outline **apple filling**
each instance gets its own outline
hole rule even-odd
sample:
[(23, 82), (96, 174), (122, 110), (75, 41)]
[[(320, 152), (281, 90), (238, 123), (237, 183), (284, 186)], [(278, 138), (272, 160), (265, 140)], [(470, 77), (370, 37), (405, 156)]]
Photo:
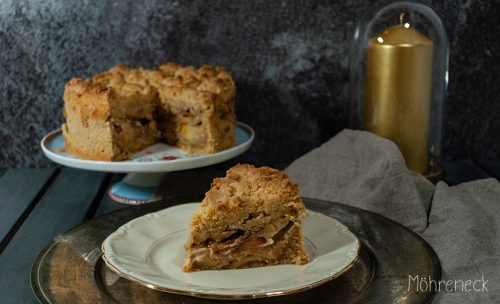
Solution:
[(202, 269), (211, 269), (216, 268), (220, 269), (253, 267), (262, 265), (266, 265), (281, 258), (287, 243), (285, 240), (298, 232), (297, 225), (295, 222), (286, 218), (281, 218), (271, 225), (272, 229), (265, 228), (255, 232), (239, 229), (231, 231), (229, 236), (221, 240), (208, 239), (194, 247), (188, 257), (195, 268)]

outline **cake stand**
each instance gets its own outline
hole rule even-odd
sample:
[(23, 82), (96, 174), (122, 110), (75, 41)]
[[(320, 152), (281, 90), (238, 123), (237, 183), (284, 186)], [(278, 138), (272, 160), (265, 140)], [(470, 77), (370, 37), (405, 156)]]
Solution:
[(49, 159), (59, 164), (70, 167), (87, 170), (115, 173), (128, 173), (123, 179), (113, 185), (108, 192), (109, 196), (117, 202), (134, 205), (151, 202), (155, 191), (166, 173), (171, 172), (192, 169), (216, 164), (233, 158), (246, 151), (252, 144), (255, 135), (252, 127), (237, 121), (236, 132), (236, 142), (234, 146), (223, 151), (211, 154), (193, 154), (163, 143), (157, 143), (133, 155), (130, 160), (117, 162), (97, 161), (80, 159), (65, 152), (64, 145), (64, 138), (60, 129), (47, 134), (41, 141), (41, 146), (44, 153)]

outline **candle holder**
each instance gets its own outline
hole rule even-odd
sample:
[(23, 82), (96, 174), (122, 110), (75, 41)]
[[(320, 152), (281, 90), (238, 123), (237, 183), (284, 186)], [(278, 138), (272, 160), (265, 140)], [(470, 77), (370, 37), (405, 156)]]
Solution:
[(409, 169), (421, 173), (433, 181), (439, 180), (442, 170), (442, 122), (448, 78), (448, 41), (446, 32), (440, 19), (431, 8), (423, 4), (406, 2), (395, 2), (362, 17), (356, 25), (350, 51), (350, 93), (352, 109), (350, 123), (353, 128), (366, 130), (394, 141), (401, 151)]

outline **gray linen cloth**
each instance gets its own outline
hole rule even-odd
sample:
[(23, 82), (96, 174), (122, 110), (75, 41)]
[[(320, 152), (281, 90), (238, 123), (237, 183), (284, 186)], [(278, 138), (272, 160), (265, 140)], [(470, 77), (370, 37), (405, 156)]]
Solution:
[(344, 130), (327, 142), (296, 160), (285, 170), (291, 178), (301, 184), (301, 196), (339, 202), (381, 214), (406, 226), (419, 234), (433, 247), (440, 259), (443, 270), (443, 280), (486, 280), (487, 291), (439, 291), (436, 296), (433, 303), (500, 303), (500, 183), (495, 179), (485, 179), (449, 187), (445, 182), (440, 182), (435, 186), (420, 175), (409, 171), (397, 146), (391, 141), (363, 131)]

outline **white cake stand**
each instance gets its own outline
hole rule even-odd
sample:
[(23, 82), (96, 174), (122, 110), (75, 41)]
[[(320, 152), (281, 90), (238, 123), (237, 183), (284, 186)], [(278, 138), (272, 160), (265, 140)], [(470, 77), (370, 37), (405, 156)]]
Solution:
[(252, 144), (255, 135), (252, 127), (237, 121), (236, 136), (236, 142), (234, 146), (223, 151), (211, 154), (192, 154), (169, 145), (161, 143), (154, 144), (134, 155), (131, 160), (118, 162), (83, 160), (66, 153), (64, 149), (64, 139), (60, 129), (47, 134), (41, 141), (41, 146), (44, 153), (49, 159), (61, 165), (80, 169), (116, 173), (128, 173), (124, 178), (109, 189), (108, 194), (115, 201), (128, 204), (141, 204), (153, 201), (154, 192), (167, 172), (192, 169), (216, 164), (233, 158), (246, 151)]

